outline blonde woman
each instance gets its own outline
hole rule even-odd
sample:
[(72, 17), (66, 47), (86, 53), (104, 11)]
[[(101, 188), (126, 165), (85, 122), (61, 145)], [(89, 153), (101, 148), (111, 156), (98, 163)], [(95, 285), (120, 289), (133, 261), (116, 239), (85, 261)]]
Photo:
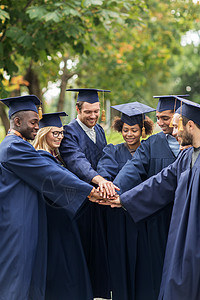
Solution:
[[(33, 147), (34, 146), (36, 150), (43, 150), (48, 152), (56, 158), (59, 162), (63, 163), (59, 154), (59, 147), (64, 135), (63, 128), (61, 121), (62, 120), (56, 122), (55, 119), (59, 118), (60, 120), (60, 116), (66, 116), (66, 112), (61, 112), (59, 113), (43, 114), (43, 118), (40, 121), (40, 128), (36, 137), (33, 143)], [(49, 125), (52, 124), (51, 126)]]
[[(48, 249), (47, 272), (46, 295), (46, 300), (64, 300), (68, 299), (79, 300), (89, 300), (93, 299), (91, 285), (88, 271), (77, 227), (75, 221), (71, 220), (66, 211), (55, 204), (47, 203), (46, 207), (48, 227)], [(60, 113), (43, 114), (43, 117), (40, 121), (38, 134), (33, 143), (34, 147), (42, 156), (46, 157), (48, 163), (53, 164), (60, 164), (62, 169), (63, 162), (59, 153), (59, 147), (63, 137), (63, 127), (59, 116), (66, 116), (66, 112), (58, 112)], [(70, 193), (76, 198), (72, 187), (72, 189), (66, 197), (70, 197)], [(72, 174), (75, 178), (76, 176), (66, 169), (66, 171)]]

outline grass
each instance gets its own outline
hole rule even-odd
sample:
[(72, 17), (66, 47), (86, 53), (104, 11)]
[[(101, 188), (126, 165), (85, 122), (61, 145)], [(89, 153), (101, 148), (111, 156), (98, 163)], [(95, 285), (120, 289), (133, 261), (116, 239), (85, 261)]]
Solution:
[(109, 144), (111, 143), (115, 145), (120, 143), (124, 142), (124, 140), (122, 136), (123, 135), (119, 133), (114, 131), (111, 131), (108, 135), (106, 132), (106, 137), (108, 145)]

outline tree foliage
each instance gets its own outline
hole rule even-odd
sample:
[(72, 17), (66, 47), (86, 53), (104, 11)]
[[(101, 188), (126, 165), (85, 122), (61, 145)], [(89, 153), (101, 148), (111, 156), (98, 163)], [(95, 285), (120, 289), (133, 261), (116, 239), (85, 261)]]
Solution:
[[(57, 104), (61, 110), (64, 100), (64, 90), (66, 85), (76, 85), (80, 87), (93, 87), (111, 89), (110, 97), (112, 104), (137, 100), (153, 105), (152, 96), (158, 94), (182, 93), (181, 89), (187, 85), (191, 73), (191, 86), (198, 71), (194, 66), (198, 57), (198, 53), (193, 53), (193, 48), (181, 47), (181, 38), (189, 30), (199, 30), (200, 18), (200, 5), (195, 3), (191, 0), (166, 0), (162, 1), (152, 0), (71, 0), (67, 1), (49, 0), (17, 0), (14, 5), (12, 0), (2, 0), (0, 7), (0, 90), (2, 98), (15, 93), (13, 79), (22, 78), (18, 82), (18, 94), (25, 90), (34, 91), (41, 99), (48, 88), (48, 82), (56, 82), (61, 88), (61, 94)], [(76, 76), (77, 80), (71, 80), (72, 76)], [(71, 60), (71, 67), (66, 66)], [(199, 93), (197, 85), (195, 94)], [(186, 67), (193, 64), (192, 68)]]
[[(80, 76), (79, 85), (103, 86), (114, 91), (110, 96), (114, 104), (117, 103), (137, 100), (152, 104), (152, 96), (156, 94), (165, 94), (176, 93), (175, 87), (170, 81), (173, 69), (177, 61), (177, 57), (181, 58), (183, 48), (180, 43), (182, 37), (189, 29), (199, 25), (199, 5), (195, 5), (192, 1), (156, 1), (152, 0), (148, 2), (146, 9), (140, 12), (140, 19), (136, 21), (131, 18), (126, 20), (126, 25), (120, 30), (113, 31), (112, 35), (112, 44), (106, 38), (99, 42), (97, 51), (88, 57), (82, 57), (82, 63), (84, 66)], [(93, 76), (87, 76), (89, 74)]]
[(35, 62), (40, 61), (46, 61), (48, 56), (55, 55), (57, 51), (62, 51), (67, 46), (72, 48), (77, 53), (81, 54), (90, 48), (92, 40), (91, 37), (91, 32), (97, 25), (103, 27), (107, 32), (111, 27), (112, 23), (121, 23), (126, 14), (122, 10), (127, 11), (129, 0), (126, 4), (127, 6), (126, 10), (123, 1), (82, 0), (64, 1), (59, 2), (54, 0), (47, 1), (47, 0), (34, 1), (18, 0), (12, 6), (11, 0), (3, 0), (1, 6), (0, 15), (1, 23), (0, 52), (1, 54), (0, 67), (10, 75), (17, 72), (18, 68), (16, 61), (17, 55), (29, 58)]
[[(94, 38), (95, 27), (101, 28), (105, 35), (109, 34), (110, 29), (115, 25), (122, 24), (124, 19), (128, 17), (128, 10), (134, 1), (138, 6), (142, 6), (143, 0), (140, 5), (138, 0), (131, 1), (111, 0), (107, 1), (95, 0), (78, 0), (64, 1), (48, 0), (30, 1), (22, 0), (16, 1), (14, 6), (11, 0), (2, 0), (0, 9), (0, 90), (2, 98), (7, 96), (11, 92), (4, 83), (6, 74), (11, 82), (12, 76), (18, 75), (22, 75), (29, 80), (29, 92), (33, 91), (41, 98), (43, 89), (47, 87), (49, 81), (55, 79), (54, 72), (59, 79), (59, 64), (56, 72), (47, 69), (53, 65), (51, 61), (57, 62), (59, 57), (58, 51), (63, 57), (72, 53), (73, 57), (85, 53), (88, 55), (96, 46), (96, 42)], [(43, 68), (47, 70), (47, 75), (41, 70)]]

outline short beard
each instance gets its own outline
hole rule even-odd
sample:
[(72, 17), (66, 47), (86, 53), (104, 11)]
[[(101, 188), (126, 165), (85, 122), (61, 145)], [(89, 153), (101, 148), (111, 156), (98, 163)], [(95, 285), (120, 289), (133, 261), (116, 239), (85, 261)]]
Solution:
[(193, 143), (193, 139), (192, 135), (186, 132), (184, 136), (183, 138), (182, 136), (183, 139), (181, 143), (182, 146), (186, 146), (194, 144)]

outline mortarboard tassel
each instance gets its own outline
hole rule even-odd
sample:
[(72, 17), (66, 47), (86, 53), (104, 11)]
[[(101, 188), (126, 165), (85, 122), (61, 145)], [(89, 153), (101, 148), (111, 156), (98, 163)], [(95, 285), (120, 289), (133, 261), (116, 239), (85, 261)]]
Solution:
[(103, 121), (106, 121), (105, 110), (105, 109), (102, 110), (101, 121), (105, 122)]
[(181, 106), (180, 110), (181, 114), (179, 118), (178, 129), (179, 131), (183, 131), (183, 123), (182, 119), (183, 121), (182, 116), (182, 100), (181, 102)]
[(178, 129), (179, 131), (183, 131), (183, 125), (182, 116), (179, 117)]
[(176, 107), (176, 100), (178, 99), (175, 98), (174, 108), (174, 112), (172, 117), (170, 123), (169, 127), (172, 128), (173, 128), (173, 117), (175, 113)]
[(42, 107), (40, 105), (38, 108), (38, 113), (40, 121), (42, 118)]
[(146, 138), (145, 128), (143, 124), (142, 131), (142, 138)]
[(171, 119), (169, 127), (173, 128), (173, 119), (174, 113)]
[(104, 122), (106, 121), (106, 118), (104, 104), (105, 104), (104, 101), (105, 103), (104, 98), (104, 90), (103, 93), (103, 106), (101, 118), (101, 121)]
[(145, 119), (144, 114), (142, 114), (142, 120), (143, 118), (142, 124), (143, 122), (142, 133), (142, 138), (146, 138), (145, 128), (144, 123), (144, 117)]

